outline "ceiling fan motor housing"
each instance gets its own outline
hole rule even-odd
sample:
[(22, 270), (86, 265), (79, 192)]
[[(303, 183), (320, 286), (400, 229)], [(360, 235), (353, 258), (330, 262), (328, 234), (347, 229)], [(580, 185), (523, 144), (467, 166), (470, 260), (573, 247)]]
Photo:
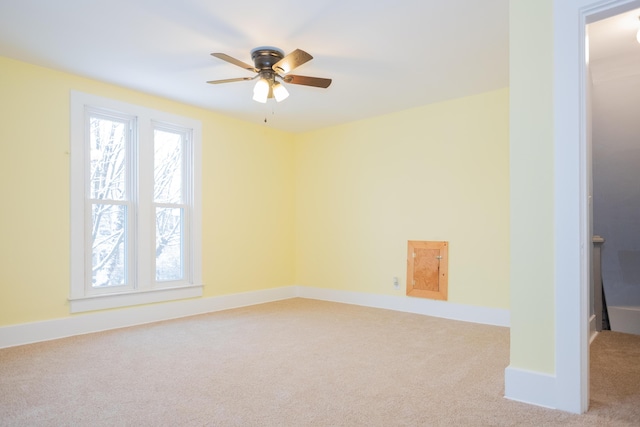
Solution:
[(251, 56), (254, 62), (255, 67), (262, 72), (267, 71), (271, 73), (274, 71), (272, 67), (275, 64), (283, 58), (284, 58), (284, 52), (279, 49), (272, 47), (259, 47), (251, 50)]
[(251, 55), (254, 65), (250, 65), (242, 61), (223, 53), (211, 53), (211, 55), (220, 59), (249, 71), (258, 73), (253, 77), (243, 77), (227, 79), (207, 81), (206, 83), (215, 84), (253, 80), (259, 77), (267, 81), (272, 87), (280, 83), (275, 81), (277, 77), (285, 83), (323, 88), (327, 88), (331, 83), (332, 79), (295, 75), (289, 74), (292, 70), (309, 61), (314, 58), (310, 54), (300, 49), (296, 49), (292, 52), (285, 56), (283, 51), (278, 48), (270, 46), (264, 46), (251, 49)]

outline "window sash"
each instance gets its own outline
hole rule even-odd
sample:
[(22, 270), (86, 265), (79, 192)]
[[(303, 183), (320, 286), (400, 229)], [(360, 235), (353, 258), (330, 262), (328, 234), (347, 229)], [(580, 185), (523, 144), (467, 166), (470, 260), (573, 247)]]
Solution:
[[(77, 312), (202, 296), (201, 251), (201, 125), (198, 121), (109, 99), (72, 91), (71, 101), (71, 290), (69, 299), (72, 312)], [(92, 116), (126, 123), (131, 130), (127, 136), (126, 171), (128, 182), (123, 200), (90, 198), (89, 181), (91, 152), (88, 147), (89, 119)], [(99, 205), (120, 206), (126, 211), (126, 225), (128, 236), (125, 264), (129, 267), (125, 286), (92, 287), (92, 208)], [(180, 134), (182, 141), (182, 200), (178, 203), (158, 203), (153, 200), (153, 159), (153, 131), (159, 129)], [(155, 214), (158, 208), (179, 209), (181, 213), (180, 233), (182, 240), (181, 270), (183, 274), (178, 280), (156, 280), (155, 241), (156, 237)]]
[[(193, 168), (192, 161), (193, 157), (192, 140), (192, 132), (186, 128), (165, 123), (154, 121), (152, 125), (154, 161), (153, 199), (152, 206), (156, 223), (154, 229), (158, 231), (157, 223), (158, 219), (157, 213), (159, 209), (173, 209), (181, 211), (180, 234), (181, 238), (180, 253), (180, 277), (166, 278), (159, 277), (158, 273), (160, 269), (158, 253), (158, 235), (154, 233), (154, 243), (156, 250), (156, 256), (153, 261), (154, 280), (156, 288), (178, 286), (188, 283), (192, 280), (192, 271), (188, 266), (192, 265), (191, 258), (192, 247), (191, 242), (191, 227), (190, 222), (193, 200), (192, 181), (190, 172)], [(180, 150), (181, 154), (180, 161), (180, 196), (178, 202), (167, 202), (165, 197), (157, 200), (155, 188), (156, 184), (155, 164), (156, 144), (161, 142), (156, 139), (156, 131), (166, 134), (174, 134), (180, 137)]]
[[(85, 164), (85, 216), (84, 220), (85, 228), (85, 296), (92, 296), (114, 293), (129, 292), (136, 290), (136, 256), (135, 251), (138, 234), (135, 220), (136, 216), (136, 209), (135, 202), (137, 183), (136, 165), (138, 161), (136, 148), (137, 144), (136, 136), (137, 120), (135, 116), (85, 105), (85, 116), (84, 120), (85, 132), (84, 146), (85, 150), (84, 160)], [(103, 286), (94, 286), (94, 239), (93, 208), (98, 205), (124, 206), (125, 211), (123, 228), (124, 236), (123, 283), (119, 285)], [(92, 164), (94, 153), (91, 152), (92, 126), (93, 120), (120, 123), (124, 126), (124, 140), (122, 146), (124, 154), (123, 182), (121, 186), (121, 195), (118, 199), (100, 198), (90, 198), (94, 195), (93, 187)]]
[[(135, 290), (135, 256), (133, 248), (135, 243), (135, 234), (134, 211), (132, 203), (127, 202), (96, 200), (88, 200), (87, 207), (87, 214), (85, 219), (86, 231), (86, 244), (85, 291), (87, 295), (95, 295), (119, 292), (125, 292)], [(123, 283), (103, 286), (94, 284), (95, 242), (94, 237), (95, 233), (93, 217), (93, 210), (96, 205), (101, 205), (113, 207), (124, 207), (123, 241), (122, 245), (123, 257), (122, 261), (123, 265), (122, 279)]]
[[(175, 284), (185, 283), (188, 272), (185, 268), (185, 258), (188, 258), (188, 233), (185, 233), (185, 208), (173, 206), (155, 206), (155, 213), (156, 226), (155, 245), (156, 248), (154, 261), (156, 286), (165, 286)], [(170, 221), (172, 217), (179, 217), (176, 224), (167, 224), (171, 229), (171, 234), (168, 239), (162, 239), (167, 235), (162, 233), (160, 219), (168, 216)], [(178, 243), (173, 245), (169, 242), (173, 239), (177, 237)], [(165, 265), (178, 263), (171, 269), (167, 269)], [(165, 215), (161, 215), (164, 211)], [(177, 255), (175, 248), (177, 247)]]

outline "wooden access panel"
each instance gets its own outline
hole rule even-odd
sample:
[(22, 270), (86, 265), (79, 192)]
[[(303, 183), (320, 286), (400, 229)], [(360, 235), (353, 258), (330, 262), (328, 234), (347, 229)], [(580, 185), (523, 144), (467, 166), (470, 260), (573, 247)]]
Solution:
[(407, 280), (406, 295), (411, 296), (443, 300), (447, 300), (448, 294), (448, 242), (440, 241), (409, 241), (408, 246), (407, 269)]

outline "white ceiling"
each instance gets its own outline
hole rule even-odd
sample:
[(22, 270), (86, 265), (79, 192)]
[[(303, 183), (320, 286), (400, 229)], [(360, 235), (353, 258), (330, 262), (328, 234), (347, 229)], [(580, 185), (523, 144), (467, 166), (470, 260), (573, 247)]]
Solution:
[(640, 44), (635, 37), (640, 27), (640, 9), (636, 9), (615, 16), (592, 23), (588, 26), (589, 64), (592, 79), (594, 84), (604, 81), (634, 75), (640, 75)]
[[(0, 2), (0, 55), (88, 77), (194, 105), (244, 120), (262, 123), (267, 117), (269, 126), (293, 132), (315, 129), (388, 113), (430, 103), (484, 92), (508, 86), (508, 0), (318, 0), (313, 2), (288, 0), (259, 1), (199, 0), (5, 0)], [(210, 56), (210, 52), (222, 52), (251, 64), (250, 49), (264, 45), (280, 47), (287, 54), (298, 47), (312, 54), (315, 59), (294, 70), (295, 74), (333, 78), (333, 84), (327, 89), (287, 84), (291, 96), (280, 104), (271, 99), (266, 105), (251, 100), (254, 82), (236, 82), (223, 85), (207, 85), (207, 80), (252, 76), (250, 72)]]

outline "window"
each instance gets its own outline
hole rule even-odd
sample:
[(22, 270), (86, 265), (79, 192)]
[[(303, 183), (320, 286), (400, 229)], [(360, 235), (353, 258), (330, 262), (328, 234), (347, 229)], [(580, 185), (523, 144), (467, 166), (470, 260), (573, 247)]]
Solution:
[(201, 126), (198, 121), (82, 93), (71, 93), (71, 312), (79, 312), (201, 296), (201, 235), (200, 168)]

